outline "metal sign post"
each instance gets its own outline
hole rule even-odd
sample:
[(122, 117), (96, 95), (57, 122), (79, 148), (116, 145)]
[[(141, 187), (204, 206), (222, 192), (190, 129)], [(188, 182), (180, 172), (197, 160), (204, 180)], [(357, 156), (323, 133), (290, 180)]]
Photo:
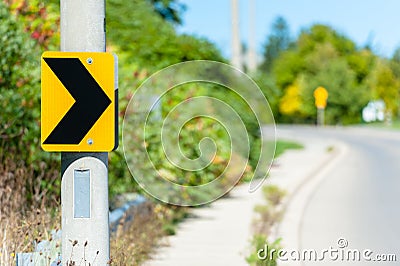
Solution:
[[(106, 265), (109, 261), (109, 232), (108, 185), (108, 152), (83, 152), (61, 152), (62, 182), (61, 200), (62, 208), (62, 265), (91, 265)], [(70, 52), (105, 52), (105, 0), (61, 0), (60, 6), (61, 20), (61, 51)]]
[(319, 126), (323, 126), (325, 122), (325, 110), (327, 103), (328, 95), (328, 91), (323, 87), (319, 87), (314, 91), (315, 105), (317, 108), (317, 125)]
[(317, 108), (317, 125), (320, 126), (324, 126), (325, 122), (324, 123), (325, 117), (324, 119), (325, 113), (325, 109), (323, 108)]

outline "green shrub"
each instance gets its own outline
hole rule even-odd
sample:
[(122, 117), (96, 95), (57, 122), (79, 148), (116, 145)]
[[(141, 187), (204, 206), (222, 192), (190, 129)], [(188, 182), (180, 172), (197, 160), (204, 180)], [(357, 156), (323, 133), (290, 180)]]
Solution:
[(300, 150), (304, 148), (305, 147), (301, 144), (296, 142), (283, 140), (277, 140), (276, 144), (275, 157), (276, 158), (280, 156), (287, 150), (291, 149), (296, 150)]
[[(1, 0), (0, 5), (0, 96), (0, 163), (4, 163), (8, 160), (13, 160), (19, 165), (25, 165), (28, 169), (33, 171), (32, 176), (40, 179), (40, 190), (50, 191), (59, 195), (59, 187), (60, 181), (54, 179), (54, 169), (59, 169), (58, 155), (44, 152), (40, 149), (40, 50), (34, 41), (23, 29), (22, 25), (16, 17), (10, 13), (9, 9)], [(30, 199), (33, 197), (32, 193), (28, 189), (27, 198)], [(26, 178), (27, 186), (30, 179)]]
[(0, 115), (0, 147), (2, 156), (12, 156), (13, 153), (17, 152), (19, 156), (23, 156), (27, 159), (35, 150), (34, 145), (38, 144), (39, 128), (40, 104), (39, 99), (40, 95), (39, 72), (39, 57), (35, 58), (37, 54), (35, 51), (34, 43), (17, 22), (15, 17), (11, 15), (6, 5), (2, 2), (0, 2), (0, 66), (0, 106), (1, 110)]
[(265, 186), (261, 189), (263, 190), (264, 197), (270, 205), (275, 206), (279, 205), (286, 194), (286, 191), (285, 191), (277, 186), (275, 185), (267, 185), (269, 186)]
[[(247, 263), (252, 266), (276, 266), (277, 264), (278, 252), (281, 248), (280, 243), (280, 238), (270, 243), (267, 240), (267, 236), (261, 234), (259, 235), (254, 235), (251, 241), (251, 251), (250, 255), (246, 259)], [(273, 254), (271, 256), (272, 250), (274, 250)], [(260, 252), (261, 258), (258, 257)], [(262, 250), (262, 252), (259, 251)]]

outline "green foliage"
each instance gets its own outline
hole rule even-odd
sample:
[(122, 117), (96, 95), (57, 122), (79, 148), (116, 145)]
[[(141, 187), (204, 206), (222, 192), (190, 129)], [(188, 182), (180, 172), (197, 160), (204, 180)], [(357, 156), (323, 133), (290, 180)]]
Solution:
[(306, 63), (302, 55), (298, 51), (294, 50), (289, 50), (282, 53), (276, 60), (273, 67), (273, 74), (276, 80), (276, 84), (280, 89), (285, 88), (291, 84), (296, 80), (297, 76), (304, 71), (306, 67)]
[(277, 158), (283, 154), (286, 150), (292, 149), (297, 150), (302, 149), (305, 147), (301, 144), (296, 142), (283, 140), (277, 140), (276, 145), (275, 158)]
[[(1, 115), (0, 139), (1, 157), (14, 157), (33, 165), (38, 176), (42, 176), (40, 171), (49, 171), (60, 166), (57, 161), (58, 154), (42, 152), (39, 146), (40, 130), (40, 54), (42, 50), (58, 49), (59, 39), (58, 29), (59, 21), (58, 1), (50, 0), (46, 1), (36, 0), (29, 1), (17, 0), (9, 0), (7, 6), (1, 1), (1, 19), (0, 32), (1, 36), (0, 51), (2, 55), (0, 72), (1, 104), (3, 111)], [(121, 125), (127, 104), (135, 89), (151, 72), (178, 62), (197, 59), (207, 59), (223, 61), (219, 51), (207, 40), (188, 35), (178, 35), (172, 23), (179, 23), (183, 6), (174, 0), (125, 1), (119, 0), (107, 0), (107, 25), (108, 49), (118, 53), (120, 61), (120, 108), (119, 124)], [(212, 180), (222, 172), (225, 165), (229, 146), (228, 138), (222, 126), (206, 119), (195, 119), (187, 124), (182, 132), (180, 143), (185, 154), (192, 159), (199, 156), (198, 142), (205, 136), (215, 139), (221, 153), (207, 171), (196, 174), (182, 172), (168, 164), (166, 159), (163, 155), (162, 146), (157, 144), (161, 125), (156, 123), (150, 127), (150, 157), (160, 164), (156, 166), (179, 183), (190, 185), (206, 183)], [(121, 147), (109, 155), (110, 196), (120, 193), (139, 190), (128, 172)], [(170, 95), (170, 104), (164, 108), (172, 108), (174, 103), (187, 98), (187, 93)], [(42, 179), (41, 186), (45, 189), (54, 189), (58, 195), (59, 187)], [(143, 168), (150, 167), (143, 161)]]
[[(213, 97), (222, 101), (231, 107), (237, 112), (244, 124), (246, 128), (250, 146), (249, 163), (253, 170), (256, 169), (257, 163), (258, 163), (261, 149), (261, 137), (260, 126), (258, 123), (257, 119), (249, 105), (238, 95), (232, 91), (228, 89), (223, 87), (218, 86), (216, 87), (210, 87), (208, 94)], [(242, 140), (233, 140), (236, 146)], [(241, 154), (242, 157), (247, 158), (247, 154)]]
[(347, 55), (356, 52), (356, 47), (355, 43), (345, 36), (339, 33), (332, 28), (328, 26), (320, 24), (316, 24), (307, 29), (303, 30), (298, 39), (297, 44), (299, 48), (301, 53), (305, 55), (311, 53), (316, 49), (318, 45), (326, 43), (330, 43), (340, 55)]
[[(352, 41), (328, 26), (317, 24), (307, 29), (303, 30), (292, 47), (278, 56), (273, 65), (273, 73), (277, 87), (282, 91), (278, 112), (276, 116), (279, 121), (288, 122), (299, 122), (314, 123), (317, 111), (314, 102), (313, 92), (317, 87), (322, 86), (326, 88), (329, 94), (327, 107), (325, 113), (325, 121), (330, 124), (345, 124), (361, 122), (361, 110), (372, 98), (374, 89), (371, 85), (370, 78), (376, 63), (376, 56), (366, 49), (358, 49)], [(382, 95), (387, 93), (388, 97), (393, 97), (395, 93), (389, 93), (385, 91), (396, 85), (392, 80), (382, 85), (384, 93), (376, 97), (388, 98)], [(388, 105), (392, 111), (396, 108), (394, 103)], [(386, 73), (384, 79), (391, 78), (390, 73)], [(389, 103), (389, 99), (384, 101)]]
[[(125, 141), (131, 142), (128, 161), (135, 160), (135, 165), (141, 165), (135, 174), (145, 176), (147, 180), (153, 180), (156, 184), (160, 174), (164, 179), (186, 186), (196, 186), (208, 183), (214, 180), (222, 174), (224, 175), (224, 180), (232, 181), (241, 176), (242, 169), (237, 169), (223, 173), (230, 160), (247, 160), (247, 154), (231, 154), (231, 142), (241, 145), (238, 140), (232, 139), (222, 124), (216, 120), (205, 117), (196, 117), (188, 121), (183, 125), (176, 123), (169, 123), (164, 135), (171, 137), (161, 142), (161, 128), (167, 113), (174, 122), (183, 114), (179, 112), (170, 113), (177, 105), (194, 97), (207, 95), (223, 100), (228, 103), (232, 102), (232, 106), (239, 114), (247, 114), (249, 107), (242, 103), (237, 103), (235, 98), (237, 95), (231, 94), (223, 87), (205, 83), (188, 83), (174, 88), (161, 98), (161, 119), (156, 116), (151, 115), (146, 126), (146, 133), (145, 140), (138, 121), (135, 120), (138, 114), (130, 113), (125, 122), (125, 131), (130, 133), (124, 135)], [(174, 141), (179, 138), (179, 149), (185, 157), (193, 160), (198, 158), (202, 159), (191, 164), (189, 168), (196, 168), (202, 170), (192, 171), (183, 169), (184, 160), (182, 156), (175, 157), (174, 164), (166, 157), (164, 149), (178, 149)], [(225, 188), (225, 182), (213, 190), (202, 191), (182, 190), (179, 194), (183, 197), (195, 198), (200, 200), (208, 198), (212, 195), (220, 194)], [(199, 145), (204, 138), (212, 139), (216, 147), (216, 154), (211, 158), (207, 153), (207, 149), (200, 152)], [(213, 102), (211, 101), (198, 105), (192, 105), (191, 109), (195, 110), (214, 109)], [(252, 124), (250, 122), (246, 124), (250, 133), (255, 133), (255, 127), (251, 128)], [(244, 172), (246, 176), (251, 173), (251, 167)], [(208, 164), (205, 168), (201, 169), (204, 163)], [(152, 171), (153, 167), (159, 172)], [(142, 148), (146, 145), (146, 151)], [(253, 161), (250, 155), (250, 163)], [(150, 165), (149, 159), (153, 162)], [(246, 121), (247, 117), (242, 118)]]
[[(286, 191), (285, 191), (277, 186), (275, 185), (271, 185), (267, 186), (264, 186), (262, 189), (264, 197), (268, 204), (272, 205), (270, 206), (275, 206), (279, 205), (282, 201), (284, 196), (286, 195)], [(293, 147), (299, 148), (298, 143), (297, 145), (293, 145)]]
[[(121, 127), (127, 104), (136, 88), (153, 72), (172, 64), (190, 60), (200, 59), (223, 60), (218, 50), (207, 40), (187, 35), (181, 35), (177, 34), (172, 24), (165, 21), (170, 19), (160, 14), (159, 8), (172, 8), (177, 12), (180, 7), (175, 6), (175, 1), (147, 1), (135, 0), (131, 1), (109, 0), (106, 3), (106, 11), (108, 49), (115, 51), (118, 55), (120, 64), (119, 73), (119, 98), (120, 110), (119, 123)], [(148, 132), (151, 136), (150, 154), (151, 158), (160, 163), (157, 167), (162, 168), (162, 172), (167, 175), (178, 179), (182, 183), (188, 182), (192, 184), (199, 181), (201, 183), (209, 181), (214, 177), (211, 173), (217, 173), (218, 169), (214, 169), (205, 176), (194, 176), (182, 173), (170, 166), (164, 165), (165, 158), (157, 135), (160, 131), (161, 125), (155, 123), (151, 125)], [(133, 181), (125, 162), (122, 147), (110, 154), (110, 192), (110, 196), (128, 191), (136, 191), (141, 189)], [(193, 147), (197, 147), (198, 136), (191, 134), (199, 131), (186, 129), (182, 136), (182, 142), (188, 155), (195, 157), (199, 150), (188, 148), (193, 142)], [(176, 93), (171, 101), (178, 101), (185, 98), (186, 94), (180, 95)], [(144, 160), (141, 165), (145, 169), (152, 166)], [(140, 152), (141, 148), (139, 145), (134, 152)], [(137, 127), (131, 130), (139, 131)], [(172, 19), (179, 24), (179, 20)], [(211, 126), (209, 130), (207, 134), (211, 131)], [(142, 154), (138, 154), (139, 159)], [(205, 126), (209, 125), (208, 121)]]
[(37, 44), (41, 48), (45, 50), (58, 50), (59, 40), (59, 1), (55, 0), (8, 0), (7, 2), (12, 13), (18, 18), (18, 22)]
[(31, 156), (36, 152), (39, 135), (39, 130), (40, 104), (39, 100), (40, 92), (38, 58), (34, 58), (38, 54), (33, 42), (17, 22), (14, 16), (10, 14), (8, 9), (3, 2), (0, 2), (0, 34), (1, 38), (0, 47), (0, 84), (1, 96), (0, 107), (2, 110), (0, 113), (0, 147), (2, 156), (11, 156), (16, 152), (23, 152), (21, 159), (31, 159)]
[[(35, 42), (24, 30), (22, 26), (6, 5), (1, 0), (0, 5), (0, 52), (1, 56), (0, 61), (0, 107), (2, 110), (0, 113), (0, 165), (11, 160), (20, 165), (19, 171), (27, 171), (29, 176), (36, 176), (37, 180), (27, 178), (26, 180), (28, 189), (26, 195), (27, 199), (31, 200), (42, 192), (50, 190), (56, 194), (49, 196), (59, 195), (59, 180), (54, 179), (54, 169), (58, 168), (59, 164), (56, 160), (57, 155), (43, 152), (40, 147), (40, 60), (40, 49)], [(32, 186), (36, 186), (34, 192)]]
[[(217, 61), (224, 60), (214, 45), (204, 39), (188, 35), (178, 35), (171, 23), (166, 23), (164, 19), (153, 6), (162, 1), (135, 1), (107, 0), (107, 36), (109, 41), (108, 48), (118, 53), (120, 63), (120, 99), (121, 115), (125, 113), (126, 106), (136, 87), (153, 72), (172, 64), (190, 60), (205, 59)], [(188, 122), (180, 132), (180, 147), (183, 153), (189, 158), (196, 158), (200, 157), (199, 143), (205, 136), (214, 140), (218, 148), (217, 155), (212, 163), (205, 170), (194, 172), (181, 170), (169, 162), (165, 156), (160, 140), (161, 124), (155, 119), (148, 124), (146, 144), (148, 149), (148, 155), (154, 163), (156, 168), (162, 176), (180, 184), (192, 186), (208, 183), (220, 175), (228, 162), (230, 149), (230, 140), (224, 128), (215, 121), (204, 118), (198, 118)], [(193, 84), (176, 88), (162, 99), (162, 113), (163, 117), (179, 103), (197, 95), (208, 95), (222, 100), (233, 106), (245, 121), (250, 137), (250, 143), (256, 147), (260, 146), (260, 133), (255, 120), (250, 113), (249, 107), (226, 89), (220, 87), (216, 89), (203, 84), (198, 86)], [(121, 147), (110, 155), (110, 183), (114, 184), (110, 187), (110, 196), (126, 191), (140, 189), (132, 182), (125, 163), (121, 162), (123, 156)], [(138, 145), (131, 153), (137, 153), (136, 159), (144, 158), (140, 163), (141, 167), (140, 171), (146, 173), (147, 179), (158, 178), (145, 170), (153, 167), (143, 155), (141, 144), (143, 139), (139, 138), (134, 140)], [(250, 155), (250, 164), (255, 167), (258, 157), (257, 148)], [(133, 135), (141, 137), (138, 133), (139, 129), (132, 120), (129, 124)], [(176, 129), (170, 134), (176, 134), (180, 129)], [(119, 120), (122, 124), (122, 115)]]
[(156, 12), (164, 19), (170, 22), (178, 24), (182, 24), (182, 20), (181, 15), (183, 11), (184, 11), (186, 7), (181, 3), (180, 3), (175, 0), (150, 0)]
[(272, 67), (275, 60), (280, 54), (283, 51), (289, 48), (291, 42), (290, 35), (290, 30), (288, 25), (286, 21), (283, 17), (279, 16), (274, 20), (272, 27), (272, 33), (268, 37), (266, 42), (264, 46), (264, 55), (263, 62), (259, 68), (264, 72), (270, 72)]
[(339, 58), (333, 60), (328, 64), (314, 76), (305, 76), (307, 86), (304, 88), (303, 97), (305, 103), (303, 107), (303, 114), (307, 117), (315, 117), (316, 113), (316, 109), (314, 103), (313, 92), (319, 85), (327, 89), (329, 93), (328, 102), (328, 106), (325, 112), (325, 120), (331, 124), (345, 124), (361, 122), (361, 111), (371, 97), (370, 91), (365, 84), (356, 84), (356, 74), (349, 68), (348, 63), (343, 59)]
[(277, 265), (278, 255), (281, 248), (280, 243), (281, 239), (277, 239), (272, 242), (268, 241), (268, 235), (270, 235), (272, 227), (279, 222), (282, 214), (282, 210), (278, 208), (281, 203), (286, 191), (274, 185), (263, 186), (264, 203), (255, 206), (254, 210), (257, 215), (253, 222), (253, 226), (254, 234), (251, 240), (251, 250), (249, 256), (245, 258), (249, 265), (262, 266), (273, 266)]
[[(178, 35), (172, 25), (168, 23), (155, 11), (154, 7), (150, 1), (132, 0), (134, 1), (112, 0), (107, 0), (107, 37), (111, 45), (117, 49), (119, 54), (122, 53), (124, 60), (124, 64), (128, 66), (134, 64), (142, 69), (157, 70), (175, 63), (191, 60), (200, 59), (209, 59), (222, 61), (221, 55), (213, 45), (204, 39), (197, 38), (187, 35)], [(158, 2), (166, 2), (164, 1), (155, 1)]]
[(258, 72), (253, 78), (257, 84), (260, 88), (266, 98), (267, 99), (270, 106), (271, 110), (274, 115), (278, 114), (279, 110), (279, 103), (280, 99), (282, 96), (282, 92), (276, 84), (275, 81), (274, 77), (270, 74), (265, 75), (261, 72)]
[[(171, 164), (165, 156), (161, 142), (161, 136), (162, 120), (156, 119), (150, 119), (146, 129), (146, 138), (148, 157), (144, 156), (142, 144), (144, 140), (142, 132), (143, 128), (138, 127), (138, 123), (135, 119), (136, 114), (129, 114), (129, 118), (125, 119), (125, 124), (127, 132), (132, 132), (131, 136), (135, 136), (132, 140), (135, 144), (133, 150), (130, 151), (140, 167), (137, 171), (146, 174), (146, 178), (153, 179), (158, 178), (158, 176), (153, 176), (153, 172), (148, 170), (153, 168), (148, 159), (150, 158), (163, 177), (167, 178), (177, 183), (187, 185), (197, 185), (207, 183), (211, 181), (221, 173), (226, 165), (230, 147), (230, 143), (224, 128), (215, 121), (205, 118), (200, 118), (194, 119), (185, 124), (181, 132), (179, 128), (171, 129), (171, 134), (176, 134), (180, 131), (180, 147), (185, 155), (190, 158), (196, 158), (200, 156), (199, 143), (204, 137), (208, 137), (216, 141), (218, 149), (218, 155), (210, 166), (203, 171), (194, 172), (182, 170)], [(110, 196), (128, 191), (135, 191), (139, 190), (137, 185), (133, 180), (124, 161), (124, 156), (121, 146), (115, 151), (110, 154), (110, 178)], [(199, 95), (210, 95), (210, 89), (205, 84), (201, 85), (195, 83), (176, 87), (162, 98), (162, 110), (161, 114), (163, 117), (179, 103)], [(128, 91), (128, 84), (138, 84), (147, 77), (146, 71), (135, 72), (136, 81), (128, 79), (123, 81), (125, 88), (121, 90), (127, 92), (120, 97), (121, 110), (120, 114), (124, 115), (126, 107), (131, 96), (134, 91)], [(123, 116), (120, 116), (120, 125), (122, 125)], [(130, 90), (136, 86), (130, 86)], [(199, 198), (204, 195), (198, 195)]]
[(399, 96), (400, 81), (395, 75), (395, 69), (392, 68), (395, 67), (394, 63), (391, 68), (391, 66), (387, 60), (380, 59), (377, 63), (375, 67), (372, 72), (371, 76), (369, 80), (369, 86), (371, 87), (374, 100), (375, 99), (381, 99), (385, 102), (387, 113), (393, 115), (397, 115), (399, 108), (399, 102), (400, 94)]
[[(246, 259), (247, 263), (252, 266), (274, 266), (278, 265), (278, 255), (281, 248), (280, 243), (280, 239), (275, 240), (271, 243), (267, 242), (267, 236), (261, 234), (259, 235), (254, 235), (251, 241), (251, 247), (252, 247), (250, 255)], [(261, 259), (257, 256), (259, 252)], [(272, 249), (274, 252), (272, 253)], [(265, 259), (262, 258), (265, 257)]]

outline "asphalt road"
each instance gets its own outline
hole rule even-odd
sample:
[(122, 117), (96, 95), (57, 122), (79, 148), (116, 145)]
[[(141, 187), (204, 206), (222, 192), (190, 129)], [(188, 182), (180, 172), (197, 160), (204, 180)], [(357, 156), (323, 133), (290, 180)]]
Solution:
[[(303, 261), (302, 265), (400, 265), (400, 132), (392, 132), (374, 129), (358, 128), (328, 128), (320, 130), (299, 127), (295, 129), (296, 133), (304, 138), (332, 138), (341, 142), (347, 147), (347, 151), (339, 160), (332, 169), (328, 171), (310, 196), (302, 213), (299, 229), (299, 246), (301, 250), (310, 249), (315, 249), (321, 259), (325, 249), (337, 249), (332, 253), (326, 252), (323, 260), (315, 262)], [(384, 259), (389, 260), (393, 259), (381, 255), (389, 255), (392, 254), (397, 255), (397, 262), (377, 261)], [(357, 250), (361, 256), (359, 263), (357, 256), (350, 250)], [(371, 261), (365, 261), (364, 256)], [(340, 257), (333, 263), (337, 256)]]
[[(314, 250), (320, 260), (325, 249), (338, 251), (331, 254), (325, 252), (323, 260), (280, 261), (279, 265), (301, 266), (318, 265), (382, 265), (386, 266), (400, 265), (400, 132), (392, 132), (360, 128), (327, 128), (278, 126), (277, 138), (294, 140), (304, 144), (306, 149), (288, 152), (278, 159), (271, 171), (271, 176), (264, 184), (276, 184), (288, 192), (288, 202), (283, 220), (272, 237), (282, 237), (282, 244), (289, 252), (293, 249), (304, 254), (304, 250)], [(151, 266), (188, 265), (247, 265), (245, 260), (252, 232), (253, 208), (262, 198), (261, 190), (249, 195), (246, 185), (234, 189), (230, 197), (219, 200), (207, 207), (194, 209), (192, 218), (180, 224), (177, 235), (168, 238), (169, 245), (157, 250), (153, 259), (146, 264)], [(372, 261), (366, 261), (361, 257), (359, 262), (347, 261), (347, 256), (351, 260), (354, 253), (341, 255), (349, 251), (360, 251), (360, 256), (367, 255)], [(376, 255), (397, 255), (397, 262), (381, 262), (373, 261)], [(362, 254), (366, 249), (368, 254)], [(343, 243), (347, 245), (340, 248)]]

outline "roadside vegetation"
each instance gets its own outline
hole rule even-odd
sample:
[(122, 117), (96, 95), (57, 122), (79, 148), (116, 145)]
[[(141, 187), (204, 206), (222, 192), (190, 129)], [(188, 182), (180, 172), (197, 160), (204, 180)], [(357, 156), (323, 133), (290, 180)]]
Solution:
[[(247, 263), (252, 266), (277, 266), (277, 252), (271, 255), (271, 250), (273, 249), (277, 251), (281, 248), (280, 243), (280, 239), (273, 239), (272, 235), (274, 229), (280, 221), (283, 214), (282, 202), (287, 192), (275, 185), (265, 185), (262, 187), (263, 199), (263, 203), (259, 204), (254, 207), (255, 217), (253, 221), (253, 235), (250, 241), (249, 253), (246, 259)], [(297, 142), (285, 140), (277, 140), (276, 147), (275, 158), (277, 158), (289, 150), (295, 150), (304, 149), (303, 145)], [(259, 249), (263, 249), (263, 252), (259, 253)], [(259, 258), (259, 254), (261, 254), (262, 259)], [(268, 246), (268, 250), (264, 249)]]
[[(32, 252), (39, 241), (51, 239), (51, 231), (60, 229), (60, 154), (43, 152), (40, 147), (40, 57), (43, 51), (59, 50), (59, 0), (0, 0), (0, 224), (0, 265), (14, 265), (16, 252)], [(370, 100), (382, 98), (393, 117), (397, 117), (399, 108), (400, 62), (400, 49), (390, 58), (382, 58), (376, 54), (371, 46), (358, 47), (347, 37), (327, 25), (314, 25), (305, 29), (294, 39), (289, 33), (289, 27), (283, 18), (278, 18), (272, 26), (274, 31), (266, 38), (263, 61), (254, 77), (268, 99), (277, 122), (314, 123), (316, 112), (311, 92), (318, 86), (325, 86), (329, 93), (326, 121), (330, 124), (360, 123), (360, 110)], [(213, 43), (204, 38), (178, 33), (176, 29), (182, 21), (182, 14), (185, 8), (175, 0), (107, 0), (107, 50), (117, 53), (119, 57), (119, 101), (120, 105), (119, 120), (121, 126), (128, 102), (135, 90), (143, 81), (162, 67), (189, 60), (204, 59), (227, 62)], [(134, 221), (123, 220), (112, 236), (112, 260), (115, 265), (139, 265), (150, 256), (154, 246), (161, 243), (162, 236), (175, 233), (177, 223), (187, 215), (186, 209), (162, 204), (150, 200), (137, 211)], [(208, 137), (217, 141), (221, 151), (210, 167), (198, 172), (185, 172), (167, 164), (158, 138), (151, 139), (149, 156), (159, 163), (155, 166), (184, 186), (208, 183), (225, 168), (228, 158), (229, 138), (223, 128), (213, 121), (205, 119), (195, 119), (187, 124), (182, 132), (181, 139), (183, 152), (194, 159), (200, 154), (196, 148), (201, 138)], [(187, 84), (169, 96), (161, 112), (165, 114), (181, 101), (202, 93), (208, 94), (231, 103), (244, 120), (250, 140), (251, 150), (249, 165), (242, 177), (250, 176), (257, 163), (260, 134), (255, 118), (250, 113), (248, 107), (223, 88)], [(125, 163), (123, 151), (121, 147), (109, 154), (109, 171), (110, 199), (127, 192), (144, 193), (130, 174)], [(277, 157), (287, 148), (302, 149), (300, 144), (277, 141)], [(260, 207), (258, 212), (261, 218), (268, 215), (278, 218), (278, 213), (270, 213), (269, 207)], [(156, 133), (160, 125), (154, 122), (149, 132)], [(279, 203), (268, 198), (269, 205), (274, 206)], [(139, 232), (137, 224), (145, 224)], [(275, 195), (280, 195), (277, 191), (270, 192)], [(143, 167), (147, 167), (148, 162), (143, 162)], [(132, 125), (132, 131), (138, 130)]]
[(399, 130), (400, 128), (400, 120), (398, 119), (397, 119), (393, 121), (377, 122), (367, 124), (363, 124), (363, 126), (371, 127), (379, 129), (380, 128), (390, 129), (395, 130)]
[(278, 139), (276, 143), (275, 158), (277, 158), (283, 154), (286, 150), (291, 150), (289, 149), (296, 150), (300, 150), (304, 148), (305, 147), (301, 144), (297, 142), (286, 140), (282, 140)]
[[(262, 188), (264, 203), (255, 206), (254, 211), (256, 215), (253, 224), (253, 236), (250, 242), (250, 247), (249, 254), (246, 258), (247, 263), (252, 266), (277, 266), (277, 252), (271, 253), (272, 248), (277, 251), (281, 248), (280, 243), (280, 239), (271, 239), (271, 235), (274, 228), (280, 221), (283, 213), (281, 206), (282, 201), (285, 195), (285, 191), (274, 185), (267, 185)], [(262, 249), (262, 252), (258, 252)]]

